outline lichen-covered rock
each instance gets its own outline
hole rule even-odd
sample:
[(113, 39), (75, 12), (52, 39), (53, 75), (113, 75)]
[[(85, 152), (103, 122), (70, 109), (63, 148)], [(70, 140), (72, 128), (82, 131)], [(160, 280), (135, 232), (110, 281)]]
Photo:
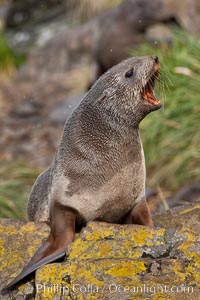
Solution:
[[(14, 220), (4, 219), (0, 219), (0, 288), (4, 285), (18, 274), (33, 255), (34, 253), (41, 244), (43, 239), (47, 237), (49, 230), (48, 226), (41, 226), (38, 229), (33, 223), (25, 221)], [(24, 290), (26, 295), (30, 294), (29, 293), (26, 288)], [(31, 284), (28, 284), (29, 290), (32, 290)], [(5, 299), (8, 299), (5, 295)]]
[(175, 228), (178, 226), (184, 226), (188, 228), (191, 228), (194, 233), (195, 231), (198, 235), (200, 232), (200, 203), (195, 204), (194, 202), (194, 204), (190, 204), (176, 207), (171, 210), (169, 210), (164, 213), (155, 216), (154, 221), (155, 221), (157, 225), (163, 226), (167, 228)]
[[(11, 296), (17, 299), (34, 299), (38, 300), (49, 299), (155, 299), (198, 299), (200, 292), (200, 245), (199, 226), (195, 225), (200, 216), (199, 204), (173, 210), (155, 218), (159, 227), (155, 229), (136, 225), (120, 225), (92, 222), (88, 224), (76, 238), (67, 253), (67, 261), (46, 265), (37, 271), (35, 277), (35, 286), (33, 286), (33, 276), (28, 278), (11, 292)], [(2, 261), (0, 269), (2, 280), (1, 284), (6, 283), (17, 274), (34, 252), (48, 232), (47, 227), (37, 228), (31, 223), (15, 221), (1, 220), (1, 252)], [(170, 220), (169, 226), (163, 227), (166, 221)], [(8, 295), (4, 295), (5, 299), (9, 299)]]

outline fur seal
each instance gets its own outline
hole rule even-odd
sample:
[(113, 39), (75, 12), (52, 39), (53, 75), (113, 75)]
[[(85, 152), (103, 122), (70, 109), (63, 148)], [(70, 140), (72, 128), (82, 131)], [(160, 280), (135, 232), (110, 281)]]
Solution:
[(50, 168), (39, 176), (34, 185), (29, 199), (27, 211), (29, 220), (37, 222), (48, 222), (51, 229), (49, 237), (38, 250), (28, 264), (16, 278), (3, 289), (8, 289), (41, 266), (65, 256), (65, 252), (70, 242), (74, 240), (76, 226), (83, 226), (89, 221), (93, 220), (114, 223), (137, 224), (153, 226), (153, 224), (145, 197), (145, 179), (146, 175), (143, 149), (139, 133), (139, 123), (147, 114), (162, 107), (160, 101), (156, 99), (153, 93), (154, 84), (159, 74), (160, 66), (158, 56), (145, 56), (143, 57), (132, 57), (114, 66), (98, 79), (88, 92), (66, 123), (54, 160)]

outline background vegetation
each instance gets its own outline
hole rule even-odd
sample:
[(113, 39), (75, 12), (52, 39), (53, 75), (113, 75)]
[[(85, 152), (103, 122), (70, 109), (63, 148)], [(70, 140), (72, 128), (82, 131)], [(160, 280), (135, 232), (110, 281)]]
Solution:
[(5, 37), (3, 29), (0, 29), (0, 75), (7, 76), (11, 76), (12, 73), (25, 61), (25, 57), (23, 56), (18, 55), (13, 52), (8, 45), (8, 44)]
[[(2, 161), (0, 165), (0, 217), (11, 218), (25, 218), (26, 205), (29, 193), (36, 177), (39, 172), (29, 167), (25, 163), (16, 162), (18, 163), (5, 163)], [(0, 80), (8, 79), (25, 60), (26, 57), (15, 54), (8, 44), (4, 33), (3, 29), (0, 29)]]
[(186, 184), (193, 183), (200, 180), (200, 170), (198, 167), (200, 159), (200, 140), (199, 136), (200, 126), (199, 118), (200, 110), (200, 62), (199, 58), (200, 48), (200, 42), (188, 33), (175, 29), (174, 32), (174, 43), (172, 48), (156, 48), (147, 44), (143, 46), (135, 54), (145, 55), (150, 54), (155, 54), (159, 56), (161, 63), (161, 80), (157, 87), (158, 98), (162, 101), (163, 106), (162, 110), (154, 112), (144, 119), (141, 125), (143, 142), (145, 153), (147, 168), (147, 182), (149, 186), (153, 186), (160, 185), (169, 190), (173, 191)]
[(35, 180), (39, 173), (39, 170), (31, 168), (23, 162), (19, 162), (15, 163), (2, 163), (0, 170), (0, 217), (11, 218), (26, 218), (26, 206), (29, 194), (32, 186)]

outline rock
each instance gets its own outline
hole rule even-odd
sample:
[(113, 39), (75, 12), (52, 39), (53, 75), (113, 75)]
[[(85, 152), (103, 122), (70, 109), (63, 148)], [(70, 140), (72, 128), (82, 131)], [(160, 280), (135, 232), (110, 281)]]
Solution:
[(5, 19), (7, 15), (9, 8), (9, 3), (3, 2), (4, 3), (0, 3), (0, 29), (2, 29), (4, 27), (5, 23)]
[[(146, 188), (146, 197), (152, 214), (156, 213), (156, 214), (160, 213), (162, 216), (164, 211), (164, 214), (166, 210), (173, 208), (179, 209), (180, 205), (182, 210), (182, 206), (191, 205), (200, 202), (200, 183), (194, 183), (192, 184), (181, 187), (173, 196), (173, 194), (169, 197), (165, 197), (163, 194), (161, 189), (159, 188), (156, 190), (152, 190), (148, 188)], [(168, 224), (165, 225), (168, 226)]]
[(29, 0), (25, 2), (22, 0), (12, 0), (10, 4), (9, 10), (7, 16), (6, 24), (7, 28), (18, 28), (24, 26), (22, 25), (30, 26), (30, 24), (39, 23), (44, 22), (48, 20), (64, 14), (66, 9), (66, 1), (55, 1), (49, 0), (45, 1), (37, 0)]
[[(192, 206), (184, 207), (178, 211), (172, 210), (170, 215), (161, 216), (156, 219), (161, 227), (156, 229), (135, 225), (121, 225), (91, 222), (77, 235), (75, 240), (67, 254), (67, 261), (44, 266), (37, 271), (35, 277), (35, 288), (33, 293), (33, 276), (25, 280), (14, 289), (9, 295), (13, 297), (21, 296), (25, 300), (28, 292), (30, 299), (104, 299), (142, 299), (151, 297), (151, 299), (197, 299), (200, 292), (199, 276), (200, 266), (199, 256), (200, 252), (200, 240), (199, 236), (200, 226), (197, 221), (200, 217), (200, 206), (197, 204)], [(1, 220), (2, 262), (0, 266), (1, 278), (1, 286), (11, 280), (21, 269), (31, 256), (40, 243), (42, 238), (47, 236), (47, 227), (36, 228), (33, 224), (20, 221)], [(9, 299), (5, 293), (4, 299)], [(166, 223), (170, 225), (165, 227)]]
[[(66, 13), (67, 8), (66, 1), (57, 1), (47, 0), (49, 1), (31, 0), (26, 1), (20, 0), (12, 0), (8, 9), (5, 24), (7, 31), (7, 35), (10, 46), (20, 53), (27, 53), (27, 50), (39, 39), (40, 41), (46, 40), (48, 34), (48, 38), (56, 34), (56, 28), (60, 27), (64, 22), (64, 16)], [(44, 37), (44, 31), (41, 29), (44, 27), (46, 31), (46, 35)]]
[(190, 204), (179, 206), (160, 214), (154, 216), (154, 220), (157, 225), (160, 226), (164, 226), (167, 228), (177, 228), (184, 224), (185, 227), (189, 228), (198, 234), (200, 233), (200, 203), (196, 203), (198, 204)]
[(60, 123), (63, 125), (70, 116), (75, 108), (76, 108), (84, 96), (84, 94), (80, 94), (80, 95), (73, 96), (68, 99), (65, 101), (57, 105), (50, 113), (49, 118), (52, 122), (56, 123)]
[[(19, 159), (29, 162), (41, 170), (51, 164), (54, 155), (56, 150), (59, 139), (61, 135), (64, 123), (80, 99), (76, 100), (85, 88), (87, 80), (89, 76), (89, 68), (86, 68), (84, 64), (79, 64), (79, 68), (66, 72), (63, 66), (60, 72), (47, 70), (41, 71), (38, 66), (38, 72), (30, 63), (29, 70), (25, 70), (15, 77), (13, 81), (2, 85), (0, 82), (0, 88), (2, 92), (2, 100), (5, 105), (6, 110), (2, 111), (3, 116), (0, 121), (2, 133), (0, 156), (7, 160)], [(76, 86), (77, 97), (72, 97), (73, 94)], [(65, 105), (65, 109), (60, 117), (60, 113)]]
[[(48, 227), (44, 225), (39, 227), (39, 229), (32, 223), (28, 223), (25, 221), (20, 221), (5, 219), (0, 219), (0, 251), (1, 255), (0, 272), (2, 274), (0, 278), (0, 282), (1, 288), (4, 281), (10, 279), (10, 274), (17, 275), (19, 269), (21, 269), (24, 265), (30, 258), (41, 244), (42, 240), (47, 237), (49, 231)], [(27, 290), (25, 287), (26, 292), (27, 294)], [(8, 297), (4, 299), (9, 299)], [(30, 283), (27, 284), (30, 286)]]
[(180, 205), (184, 205), (190, 203), (199, 202), (200, 200), (200, 183), (196, 182), (198, 183), (195, 183), (182, 187), (181, 188), (175, 195), (168, 198), (167, 199), (167, 203), (168, 201), (170, 208), (175, 207)]
[(11, 113), (12, 114), (17, 117), (25, 118), (32, 117), (36, 115), (39, 115), (40, 112), (42, 107), (42, 104), (36, 101), (31, 101), (33, 102), (27, 102), (22, 106), (17, 107), (12, 110)]
[(147, 202), (148, 200), (149, 199), (156, 196), (157, 194), (157, 190), (149, 188), (150, 187), (146, 187), (146, 191), (145, 191)]

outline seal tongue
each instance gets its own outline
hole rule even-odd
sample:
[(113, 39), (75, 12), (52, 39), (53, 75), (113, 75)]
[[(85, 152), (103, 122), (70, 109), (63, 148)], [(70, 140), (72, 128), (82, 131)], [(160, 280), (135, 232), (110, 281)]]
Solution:
[(149, 102), (156, 105), (156, 103), (157, 105), (160, 101), (155, 98), (154, 97), (153, 93), (149, 92), (151, 91), (146, 91), (145, 95), (144, 93), (144, 98)]
[(153, 76), (146, 85), (144, 89), (144, 91), (143, 95), (144, 99), (151, 103), (152, 104), (156, 105), (160, 103), (161, 102), (157, 99), (155, 97), (153, 93), (153, 90), (156, 78), (157, 77)]

